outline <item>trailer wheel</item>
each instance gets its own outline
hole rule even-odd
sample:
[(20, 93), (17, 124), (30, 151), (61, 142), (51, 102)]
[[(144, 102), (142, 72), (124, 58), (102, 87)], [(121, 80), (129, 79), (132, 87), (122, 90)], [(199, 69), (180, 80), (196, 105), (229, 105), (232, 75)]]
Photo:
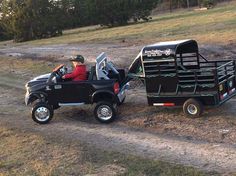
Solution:
[(113, 105), (112, 103), (105, 101), (102, 101), (98, 102), (94, 110), (94, 115), (96, 119), (97, 120), (102, 123), (110, 123), (115, 120), (116, 116), (116, 109)]
[(189, 99), (184, 103), (183, 107), (183, 111), (186, 116), (191, 118), (195, 118), (199, 117), (202, 113), (203, 111), (203, 107), (200, 101), (199, 101), (195, 99)]
[(41, 102), (37, 103), (33, 106), (32, 111), (32, 119), (37, 123), (42, 124), (46, 124), (50, 122), (53, 117), (53, 111), (52, 107), (45, 103)]

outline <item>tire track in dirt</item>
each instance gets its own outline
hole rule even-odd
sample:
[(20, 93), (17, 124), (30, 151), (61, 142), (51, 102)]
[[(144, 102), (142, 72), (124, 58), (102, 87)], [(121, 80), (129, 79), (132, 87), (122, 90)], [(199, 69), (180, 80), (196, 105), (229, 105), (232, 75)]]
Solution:
[(59, 126), (59, 130), (62, 135), (64, 131), (68, 131), (73, 137), (73, 138), (84, 142), (89, 143), (105, 150), (115, 150), (121, 152), (135, 155), (152, 159), (163, 160), (174, 163), (178, 163), (186, 165), (194, 166), (201, 169), (209, 171), (217, 171), (223, 173), (232, 172), (236, 172), (236, 150), (235, 146), (213, 143), (207, 143), (196, 141), (184, 140), (180, 138), (162, 137), (164, 136), (149, 133), (142, 130), (138, 131), (134, 130), (124, 127), (114, 125), (113, 127), (110, 126), (92, 125), (93, 129), (90, 124), (80, 124), (78, 128), (78, 126), (74, 124), (66, 125), (61, 123), (55, 126)]

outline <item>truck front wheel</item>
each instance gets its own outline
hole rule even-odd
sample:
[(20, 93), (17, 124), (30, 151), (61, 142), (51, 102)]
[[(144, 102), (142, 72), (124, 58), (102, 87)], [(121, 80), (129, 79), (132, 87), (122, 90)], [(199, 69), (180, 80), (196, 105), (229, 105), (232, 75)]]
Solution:
[(46, 124), (50, 122), (53, 116), (53, 111), (52, 107), (45, 103), (41, 102), (37, 103), (33, 106), (32, 111), (32, 119), (37, 123), (42, 124)]
[(109, 123), (115, 120), (116, 116), (116, 109), (113, 105), (112, 103), (104, 101), (100, 101), (102, 102), (98, 102), (94, 110), (94, 115), (97, 120), (102, 123)]
[(191, 118), (195, 118), (199, 117), (202, 113), (203, 111), (203, 107), (200, 101), (190, 98), (192, 99), (188, 99), (184, 104), (183, 107), (183, 111), (186, 116)]

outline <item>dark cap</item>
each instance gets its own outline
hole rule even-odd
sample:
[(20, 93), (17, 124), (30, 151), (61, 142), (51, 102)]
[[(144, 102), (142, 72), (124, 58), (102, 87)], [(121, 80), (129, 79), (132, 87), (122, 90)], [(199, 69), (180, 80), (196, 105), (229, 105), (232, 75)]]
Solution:
[(84, 62), (84, 57), (82, 55), (78, 55), (76, 56), (71, 58), (70, 61), (77, 62), (85, 63)]

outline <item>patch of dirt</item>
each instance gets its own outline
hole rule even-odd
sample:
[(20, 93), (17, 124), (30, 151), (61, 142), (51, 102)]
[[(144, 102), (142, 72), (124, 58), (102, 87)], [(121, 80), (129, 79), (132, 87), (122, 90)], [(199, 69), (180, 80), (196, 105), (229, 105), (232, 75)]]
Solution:
[[(3, 55), (22, 58), (30, 58), (46, 60), (50, 60), (56, 62), (64, 62), (68, 61), (71, 56), (78, 54), (82, 54), (86, 59), (87, 64), (94, 63), (97, 56), (103, 52), (107, 53), (108, 56), (112, 59), (114, 63), (118, 64), (119, 67), (124, 65), (131, 64), (133, 59), (135, 58), (142, 46), (138, 45), (121, 44), (64, 44), (62, 45), (54, 45), (38, 46), (34, 46), (24, 45), (16, 47), (9, 46), (9, 47), (0, 48), (0, 53)], [(119, 53), (123, 53), (122, 55)]]
[(119, 108), (119, 110), (123, 116), (119, 122), (120, 123), (132, 127), (142, 128), (155, 133), (182, 137), (186, 139), (199, 140), (210, 142), (226, 143), (236, 145), (236, 110), (235, 112), (236, 99), (234, 98), (230, 100), (221, 106), (217, 108), (211, 107), (205, 107), (204, 113), (201, 118), (193, 119), (185, 117), (181, 107), (171, 108), (167, 108), (148, 106), (147, 103), (146, 92), (142, 89), (136, 89), (128, 91), (127, 100), (125, 104)]
[[(95, 58), (104, 51), (110, 57), (115, 64), (121, 67), (128, 67), (132, 62), (144, 45), (148, 44), (138, 42), (136, 43), (125, 42), (123, 43), (109, 43), (97, 44), (99, 43), (69, 44), (48, 45), (40, 46), (31, 46), (27, 45), (13, 46), (10, 44), (4, 47), (0, 47), (0, 54), (3, 55), (22, 58), (29, 58), (36, 59), (49, 60), (55, 62), (66, 62), (72, 56), (78, 54), (82, 54), (86, 59), (87, 64), (91, 64), (95, 62)], [(226, 46), (218, 45), (209, 45), (203, 44), (199, 46), (200, 50), (200, 53), (210, 60), (212, 59), (216, 59), (220, 60), (225, 59), (236, 59), (236, 44), (233, 43)]]
[(200, 53), (202, 53), (202, 55), (207, 56), (207, 58), (219, 60), (226, 59), (236, 59), (236, 44), (233, 44), (233, 43), (226, 46), (216, 45), (200, 45)]

